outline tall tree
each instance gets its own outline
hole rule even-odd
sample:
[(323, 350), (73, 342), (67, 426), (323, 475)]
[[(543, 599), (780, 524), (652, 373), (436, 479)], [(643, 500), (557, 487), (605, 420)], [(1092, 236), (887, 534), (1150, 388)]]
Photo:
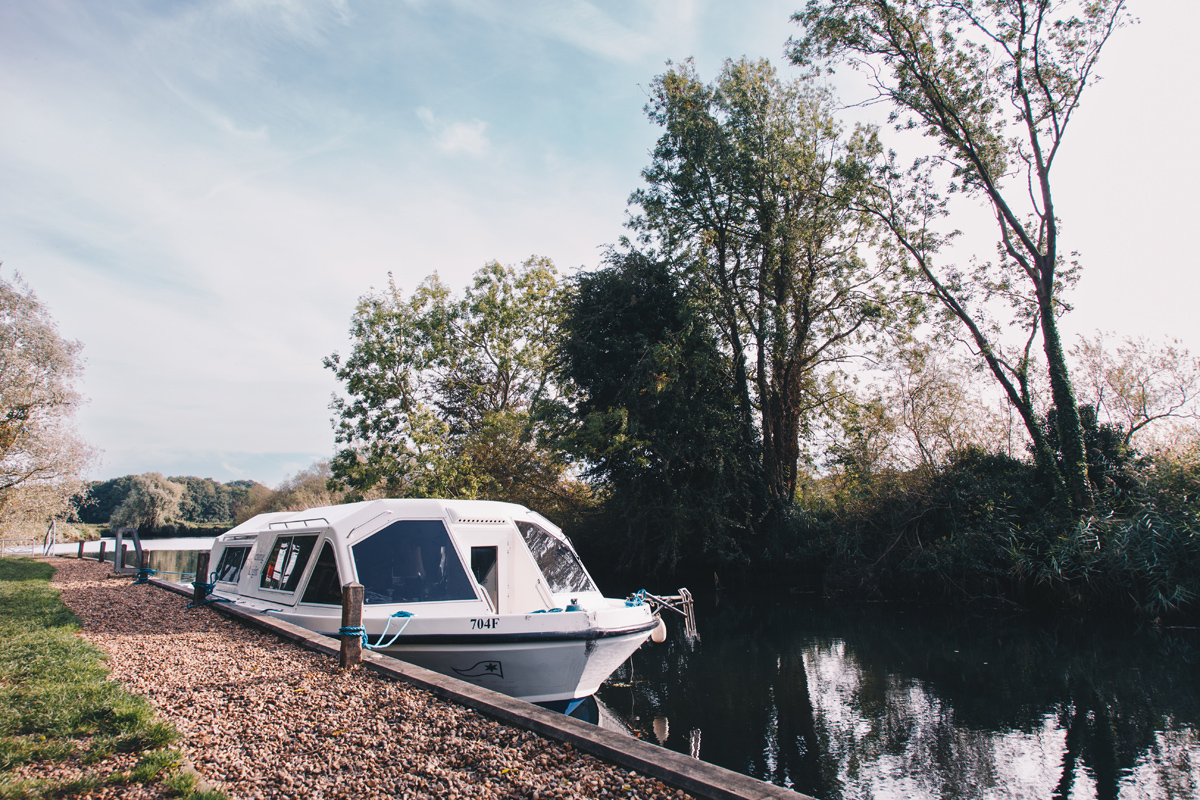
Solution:
[(74, 426), (74, 415), (82, 400), (74, 385), (81, 372), (80, 343), (62, 338), (50, 313), (18, 275), (9, 280), (0, 278), (0, 526), (28, 533), (45, 526), (50, 519), (71, 513), (71, 499), (83, 489), (82, 474), (94, 458), (94, 451), (79, 437)]
[[(944, 309), (961, 324), (1024, 421), (1043, 469), (1052, 479), (1056, 492), (1080, 510), (1092, 504), (1082, 428), (1058, 326), (1062, 288), (1074, 279), (1076, 266), (1065, 264), (1052, 188), (1052, 170), (1085, 88), (1096, 79), (1095, 69), (1102, 47), (1127, 18), (1124, 0), (811, 0), (794, 18), (805, 30), (792, 44), (792, 60), (803, 65), (842, 58), (864, 71), (881, 98), (893, 104), (898, 127), (921, 130), (938, 143), (936, 156), (919, 159), (910, 170), (898, 169), (895, 155), (875, 152), (876, 194), (865, 206), (892, 231)], [(985, 199), (998, 225), (999, 262), (979, 261), (972, 272), (937, 263), (938, 252), (951, 236), (931, 226), (947, 213), (946, 196), (958, 192)], [(1054, 453), (1042, 433), (1029, 377), (1031, 347), (1039, 336), (1046, 361), (1061, 453)], [(1024, 330), (1024, 345), (1007, 351), (1001, 338), (1004, 327), (989, 320), (989, 307), (1006, 300), (1013, 312), (1010, 320)]]
[(362, 297), (352, 321), (353, 351), (345, 358), (335, 352), (324, 362), (345, 385), (347, 397), (334, 397), (336, 439), (341, 447), (331, 463), (333, 484), (361, 495), (372, 492), (395, 496), (462, 496), (513, 500), (548, 510), (573, 500), (578, 487), (567, 478), (567, 465), (558, 453), (539, 444), (532, 409), (550, 391), (549, 338), (558, 318), (556, 273), (548, 258), (531, 258), (518, 268), (492, 262), (477, 272), (470, 288), (458, 299), (434, 274), (407, 297), (390, 281), (386, 291)]
[(772, 497), (790, 503), (796, 491), (801, 438), (810, 415), (830, 398), (821, 377), (823, 368), (846, 358), (854, 341), (881, 323), (887, 314), (880, 269), (869, 267), (858, 252), (872, 237), (871, 220), (850, 202), (856, 188), (837, 167), (845, 155), (845, 143), (832, 116), (830, 94), (808, 83), (782, 81), (768, 61), (728, 61), (714, 84), (703, 84), (689, 60), (655, 79), (646, 113), (665, 130), (653, 152), (653, 163), (641, 173), (649, 186), (632, 194), (631, 204), (641, 209), (630, 224), (648, 240), (657, 239), (663, 251), (687, 265), (689, 277), (732, 361), (732, 381), (739, 398), (740, 423), (746, 439), (760, 438), (763, 475)]
[(143, 533), (151, 533), (179, 515), (181, 502), (185, 492), (185, 485), (167, 479), (157, 473), (148, 473), (132, 477), (131, 490), (124, 501), (113, 513), (109, 521), (111, 527), (136, 527)]
[(757, 507), (760, 482), (754, 454), (740, 431), (737, 394), (728, 379), (728, 360), (680, 279), (667, 264), (639, 252), (611, 253), (604, 268), (578, 276), (560, 330), (557, 357), (559, 379), (567, 388), (572, 412), (564, 441), (604, 488), (606, 540), (621, 554), (622, 566), (640, 571), (674, 568), (679, 561), (713, 563), (745, 560), (749, 546), (746, 536)]

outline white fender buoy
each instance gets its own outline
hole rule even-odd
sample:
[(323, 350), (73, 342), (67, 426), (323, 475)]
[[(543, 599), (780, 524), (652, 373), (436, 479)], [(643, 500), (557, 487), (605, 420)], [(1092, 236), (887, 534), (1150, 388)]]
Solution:
[(652, 632), (650, 637), (653, 642), (657, 643), (661, 643), (665, 641), (667, 637), (667, 628), (663, 619), (660, 617), (656, 626)]

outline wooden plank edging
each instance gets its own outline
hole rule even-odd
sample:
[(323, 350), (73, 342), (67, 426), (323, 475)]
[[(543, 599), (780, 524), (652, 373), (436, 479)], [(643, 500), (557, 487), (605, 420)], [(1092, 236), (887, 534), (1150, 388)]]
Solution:
[[(648, 742), (601, 728), (482, 687), (476, 686), (373, 651), (364, 651), (362, 668), (423, 688), (444, 699), (473, 709), (494, 719), (570, 745), (610, 763), (650, 776), (696, 797), (711, 800), (815, 800), (809, 796), (686, 756)], [(339, 639), (321, 635), (274, 617), (229, 603), (219, 602), (210, 605), (215, 611), (319, 653), (337, 657), (340, 651)], [(188, 597), (192, 594), (189, 589), (151, 577), (151, 585)]]

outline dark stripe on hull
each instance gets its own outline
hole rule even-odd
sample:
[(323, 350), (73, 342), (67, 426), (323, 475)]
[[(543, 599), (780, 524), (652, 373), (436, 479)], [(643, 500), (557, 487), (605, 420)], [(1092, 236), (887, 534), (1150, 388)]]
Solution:
[[(627, 628), (604, 630), (591, 629), (586, 631), (570, 632), (555, 631), (508, 634), (477, 633), (457, 634), (400, 635), (393, 646), (425, 644), (458, 644), (462, 645), (522, 643), (526, 642), (583, 641), (630, 636), (649, 632), (657, 626), (657, 619), (641, 625)], [(338, 637), (336, 632), (322, 632), (325, 636)], [(368, 634), (371, 639), (378, 638), (376, 634)]]

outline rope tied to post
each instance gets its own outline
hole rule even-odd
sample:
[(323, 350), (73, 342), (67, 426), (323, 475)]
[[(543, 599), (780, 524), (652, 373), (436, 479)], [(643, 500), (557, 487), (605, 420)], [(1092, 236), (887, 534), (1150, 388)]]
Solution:
[[(338, 636), (343, 637), (361, 637), (362, 646), (368, 649), (375, 650), (392, 646), (416, 614), (402, 610), (391, 615), (388, 619), (383, 632), (376, 643), (372, 645), (369, 641), (364, 626), (344, 626), (339, 629)], [(404, 622), (388, 642), (384, 645), (383, 640), (388, 634), (392, 621), (397, 618), (403, 618)]]
[(143, 567), (138, 570), (136, 581), (133, 581), (137, 584), (148, 584), (150, 576), (157, 575), (157, 570), (147, 567)]
[(187, 608), (193, 608), (217, 602), (234, 602), (228, 598), (211, 596), (216, 587), (216, 571), (210, 574), (210, 582), (207, 583), (199, 581), (198, 577), (191, 584), (195, 590), (199, 590), (203, 598), (200, 602), (193, 601), (189, 601)]

